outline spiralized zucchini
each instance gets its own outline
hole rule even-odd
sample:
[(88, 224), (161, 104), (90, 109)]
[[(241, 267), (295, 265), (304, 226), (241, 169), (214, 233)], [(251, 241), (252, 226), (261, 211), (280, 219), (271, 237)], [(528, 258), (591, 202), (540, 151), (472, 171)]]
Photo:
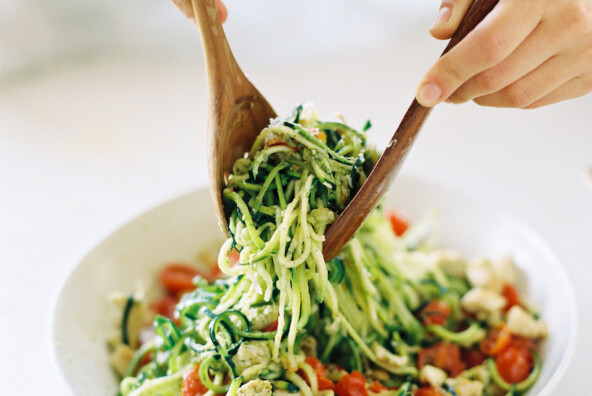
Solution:
[[(470, 287), (466, 278), (443, 268), (444, 255), (421, 242), (435, 220), (432, 213), (401, 236), (396, 236), (380, 207), (371, 213), (354, 238), (335, 259), (325, 263), (322, 252), (325, 231), (345, 207), (367, 177), (377, 158), (376, 152), (367, 145), (365, 131), (357, 131), (338, 119), (320, 121), (312, 108), (300, 106), (286, 119), (275, 119), (258, 137), (249, 153), (235, 163), (223, 194), (230, 238), (221, 247), (217, 264), (228, 277), (209, 283), (197, 277), (195, 290), (184, 295), (176, 308), (178, 322), (159, 316), (155, 319), (156, 339), (138, 349), (121, 383), (120, 394), (124, 396), (179, 395), (182, 379), (197, 367), (200, 381), (212, 393), (247, 394), (247, 389), (298, 391), (303, 395), (316, 395), (320, 391), (314, 369), (305, 358), (315, 354), (324, 363), (333, 363), (349, 372), (356, 370), (369, 375), (381, 372), (381, 383), (400, 389), (392, 394), (411, 395), (419, 385), (418, 352), (441, 340), (467, 349), (483, 340), (491, 326), (462, 314), (461, 299)], [(445, 323), (425, 325), (420, 317), (425, 307), (436, 299), (444, 301), (451, 312)], [(229, 258), (236, 251), (240, 252), (238, 263), (233, 265)], [(152, 357), (148, 364), (139, 367), (140, 360), (150, 353)], [(267, 329), (276, 321), (276, 329)]]

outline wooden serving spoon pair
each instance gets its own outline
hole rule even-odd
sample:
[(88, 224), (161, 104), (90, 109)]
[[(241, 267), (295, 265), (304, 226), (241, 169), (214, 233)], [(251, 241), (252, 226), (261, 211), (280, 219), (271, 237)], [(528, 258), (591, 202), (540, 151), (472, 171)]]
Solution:
[[(276, 114), (268, 102), (245, 76), (235, 60), (226, 39), (214, 0), (191, 0), (201, 34), (205, 57), (209, 94), (208, 134), (209, 154), (209, 175), (212, 195), (222, 229), (227, 230), (227, 224), (223, 208), (222, 193), (235, 161), (249, 151), (258, 134), (268, 125), (271, 118), (275, 118)], [(332, 259), (353, 236), (368, 214), (376, 207), (400, 168), (420, 129), (432, 109), (421, 105), (414, 99), (400, 124), (370, 175), (346, 208), (326, 231), (323, 253), (326, 261)], [(465, 37), (495, 6), (499, 0), (475, 0), (442, 54), (446, 53)]]

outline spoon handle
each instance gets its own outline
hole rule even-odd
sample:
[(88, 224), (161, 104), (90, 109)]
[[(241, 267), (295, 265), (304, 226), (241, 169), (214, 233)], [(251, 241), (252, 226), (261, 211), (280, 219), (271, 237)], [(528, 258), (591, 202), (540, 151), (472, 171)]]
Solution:
[(216, 6), (215, 0), (191, 0), (195, 16), (200, 32), (203, 48), (205, 60), (210, 99), (214, 99), (213, 103), (220, 101), (233, 103), (235, 98), (248, 94), (252, 91), (251, 84), (247, 79), (236, 61), (228, 44)]
[[(328, 229), (325, 235), (325, 242), (323, 248), (323, 254), (326, 260), (335, 257), (344, 245), (351, 239), (366, 217), (378, 204), (399, 170), (421, 127), (433, 108), (424, 107), (414, 100), (410, 106), (395, 133), (366, 181), (344, 211)], [(444, 55), (464, 38), (485, 18), (498, 2), (498, 0), (475, 0), (470, 8), (442, 54)]]

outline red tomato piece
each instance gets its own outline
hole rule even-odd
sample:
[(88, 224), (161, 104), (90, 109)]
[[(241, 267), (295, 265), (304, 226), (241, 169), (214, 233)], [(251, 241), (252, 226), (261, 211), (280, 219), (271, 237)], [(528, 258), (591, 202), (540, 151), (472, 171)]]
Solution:
[(484, 354), (491, 356), (495, 356), (501, 352), (510, 345), (512, 339), (512, 335), (505, 324), (501, 326), (497, 327), (490, 331), (489, 335), (485, 339), (480, 342), (480, 351)]
[(518, 383), (525, 380), (529, 375), (533, 366), (533, 357), (530, 351), (514, 346), (510, 346), (496, 356), (495, 361), (498, 372), (504, 380), (510, 383)]
[(460, 354), (460, 349), (457, 345), (447, 342), (439, 342), (430, 347), (421, 349), (418, 355), (418, 359), (417, 361), (419, 369), (428, 364), (438, 367), (447, 372), (450, 377), (455, 377), (464, 370), (464, 365), (462, 362)]
[(278, 319), (276, 319), (276, 320), (266, 326), (262, 329), (262, 332), (273, 332), (277, 330), (278, 326)]
[(354, 370), (351, 374), (347, 374), (339, 380), (334, 389), (335, 395), (338, 396), (367, 396), (368, 394), (365, 385), (366, 382), (364, 376), (359, 372)]
[(394, 233), (398, 236), (402, 235), (409, 227), (408, 222), (395, 212), (390, 210), (386, 210), (385, 213), (391, 224), (392, 229)]
[(197, 270), (185, 264), (176, 263), (172, 263), (165, 266), (160, 273), (160, 279), (163, 286), (168, 293), (175, 294), (191, 290), (195, 288), (192, 282), (193, 278), (199, 274)]
[(220, 277), (223, 274), (217, 264), (213, 264), (209, 269), (197, 269), (187, 264), (179, 263), (169, 263), (161, 270), (160, 277), (161, 283), (167, 292), (174, 294), (181, 294), (196, 289), (193, 283), (193, 279), (198, 275), (211, 283)]
[(438, 299), (434, 299), (421, 311), (420, 316), (423, 324), (426, 325), (434, 324), (439, 325), (443, 325), (451, 314), (451, 310), (448, 304), (443, 301)]
[(147, 353), (143, 356), (138, 365), (138, 369), (142, 368), (142, 367), (151, 362), (153, 357), (153, 353), (152, 352), (148, 352), (150, 353)]
[[(240, 254), (237, 249), (234, 249), (229, 252), (228, 252), (227, 256), (230, 261), (230, 267), (232, 267), (238, 263), (240, 258)], [(217, 268), (217, 264), (216, 262), (216, 266)]]
[(518, 293), (514, 286), (508, 283), (505, 283), (502, 290), (502, 295), (506, 300), (507, 302), (505, 308), (504, 306), (504, 311), (506, 312), (512, 308), (512, 307), (520, 304), (519, 294)]
[(389, 390), (389, 388), (388, 388), (378, 381), (375, 380), (368, 389), (375, 393), (379, 393), (383, 391)]
[(173, 296), (167, 294), (160, 299), (155, 302), (151, 304), (152, 309), (158, 314), (166, 317), (170, 319), (174, 319), (175, 308), (180, 299)]
[[(305, 357), (305, 362), (311, 366), (314, 370), (316, 374), (318, 386), (318, 390), (327, 390), (334, 389), (335, 385), (333, 382), (326, 377), (326, 371), (324, 366), (317, 358), (310, 356)], [(301, 371), (301, 375), (310, 386), (309, 379), (303, 371)], [(276, 322), (276, 329), (277, 327), (277, 320)]]
[(182, 382), (182, 396), (199, 396), (203, 395), (209, 391), (209, 390), (201, 381), (199, 374), (199, 369), (200, 365), (198, 363), (194, 368), (185, 375)]
[(419, 389), (414, 393), (414, 396), (442, 396), (442, 393), (437, 389), (433, 387), (423, 387)]
[(516, 336), (512, 336), (510, 343), (510, 345), (518, 348), (523, 350), (529, 354), (532, 354), (529, 352), (533, 349), (538, 352), (539, 350), (538, 345), (533, 341), (522, 337)]
[(265, 142), (264, 146), (266, 147), (270, 147), (279, 145), (288, 146), (288, 143), (282, 140), (281, 137), (277, 136), (273, 136), (273, 137)]
[(464, 350), (462, 353), (462, 360), (467, 370), (468, 369), (480, 365), (486, 360), (487, 356), (478, 349), (472, 349), (468, 350)]

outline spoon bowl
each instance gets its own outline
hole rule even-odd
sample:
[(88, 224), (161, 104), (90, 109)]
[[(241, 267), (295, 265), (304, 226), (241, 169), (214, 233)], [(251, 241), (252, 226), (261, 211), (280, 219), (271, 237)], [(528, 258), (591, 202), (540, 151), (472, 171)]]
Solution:
[(236, 160), (248, 152), (261, 130), (268, 126), (271, 119), (276, 117), (276, 113), (271, 106), (244, 74), (238, 65), (227, 42), (214, 0), (192, 0), (192, 4), (198, 26), (200, 30), (205, 58), (208, 87), (208, 136), (209, 156), (208, 161), (210, 189), (221, 228), (226, 232), (227, 224), (222, 201), (222, 192)]

